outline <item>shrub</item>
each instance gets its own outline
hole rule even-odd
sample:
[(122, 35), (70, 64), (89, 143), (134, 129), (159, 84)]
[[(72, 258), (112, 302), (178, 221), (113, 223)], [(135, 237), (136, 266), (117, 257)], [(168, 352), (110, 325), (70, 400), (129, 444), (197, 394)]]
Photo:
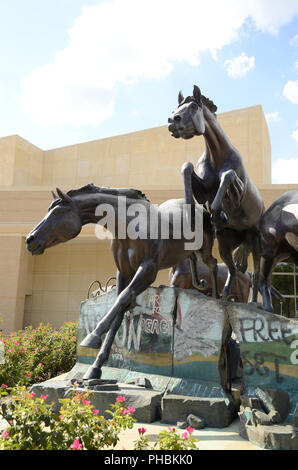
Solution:
[(105, 410), (111, 415), (111, 419), (105, 419), (90, 403), (90, 393), (79, 393), (74, 389), (71, 397), (58, 400), (61, 402), (60, 415), (53, 413), (53, 404), (46, 403), (48, 397), (43, 395), (39, 398), (35, 397), (34, 392), (26, 392), (24, 387), (17, 387), (13, 392), (10, 403), (2, 404), (2, 413), (0, 417), (8, 421), (9, 427), (0, 436), (0, 450), (96, 450), (108, 447), (115, 447), (119, 440), (119, 434), (121, 430), (133, 427), (134, 420), (132, 416), (135, 409), (123, 406), (124, 397), (118, 397), (116, 403), (111, 406), (112, 410)]
[(58, 331), (54, 330), (50, 324), (41, 324), (36, 328), (28, 327), (23, 331), (14, 332), (7, 336), (0, 332), (0, 341), (5, 345), (5, 363), (0, 366), (0, 385), (3, 383), (11, 387), (18, 385), (28, 385), (34, 383), (43, 381), (67, 371), (71, 369), (75, 363), (76, 357), (76, 340), (77, 322), (66, 322)]
[[(191, 435), (195, 430), (189, 426), (181, 436), (179, 433), (174, 427), (167, 430), (161, 431), (158, 436), (158, 440), (154, 446), (155, 448), (157, 447), (161, 450), (191, 450), (189, 449), (198, 450), (195, 443), (199, 441)], [(145, 428), (139, 428), (138, 430), (139, 436), (138, 440), (134, 442), (134, 450), (149, 450), (154, 448), (150, 447), (149, 440), (147, 436), (145, 436), (146, 430)]]

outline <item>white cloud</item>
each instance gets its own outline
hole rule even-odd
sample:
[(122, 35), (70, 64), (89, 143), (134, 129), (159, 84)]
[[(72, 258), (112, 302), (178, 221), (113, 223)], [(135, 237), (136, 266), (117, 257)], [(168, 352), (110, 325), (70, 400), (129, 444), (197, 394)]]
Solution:
[(291, 21), (294, 17), (298, 15), (298, 0), (288, 0), (284, 1), (278, 0), (250, 0), (246, 2), (248, 10), (255, 24), (256, 28), (271, 34), (278, 34), (280, 28)]
[[(285, 3), (278, 0), (212, 0), (206, 2), (202, 0), (184, 0), (183, 7), (180, 0), (112, 0), (92, 6), (85, 6), (69, 32), (69, 42), (66, 48), (56, 54), (53, 63), (38, 67), (22, 79), (19, 101), (23, 110), (45, 125), (52, 124), (61, 124), (98, 126), (102, 121), (114, 114), (115, 86), (120, 83), (129, 84), (142, 79), (159, 79), (169, 75), (172, 71), (175, 63), (183, 61), (193, 66), (198, 66), (200, 52), (208, 50), (216, 57), (216, 51), (236, 40), (243, 23), (250, 19), (254, 27), (268, 33), (275, 33), (298, 12), (298, 0), (289, 0)], [(254, 66), (254, 57), (244, 59), (244, 63), (238, 67), (244, 73)]]
[(290, 40), (290, 44), (293, 46), (298, 46), (298, 34), (297, 34)]
[(283, 95), (290, 101), (294, 104), (298, 104), (298, 80), (292, 81), (294, 80), (291, 80), (287, 82), (283, 90)]
[(298, 159), (289, 159), (279, 158), (273, 166), (272, 171), (272, 175), (273, 183), (278, 184), (298, 184)]
[(292, 136), (294, 139), (295, 140), (298, 142), (298, 120), (296, 123), (297, 129), (293, 131)]
[(255, 57), (253, 56), (249, 57), (244, 53), (241, 54), (241, 55), (234, 58), (230, 60), (226, 60), (224, 63), (225, 69), (226, 67), (227, 72), (230, 77), (235, 79), (239, 78), (243, 78), (255, 65)]
[(273, 112), (270, 112), (265, 114), (265, 116), (267, 123), (274, 123), (279, 122), (283, 119), (282, 118), (277, 111)]

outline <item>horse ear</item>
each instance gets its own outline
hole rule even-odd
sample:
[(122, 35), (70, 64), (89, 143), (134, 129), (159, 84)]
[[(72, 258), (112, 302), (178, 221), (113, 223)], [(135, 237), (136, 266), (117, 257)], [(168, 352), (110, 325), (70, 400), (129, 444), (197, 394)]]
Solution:
[(194, 85), (193, 90), (193, 96), (196, 102), (201, 103), (201, 92), (198, 86)]
[(72, 203), (72, 199), (65, 193), (58, 188), (56, 188), (57, 193), (60, 198), (64, 201), (70, 203)]
[(178, 104), (181, 104), (184, 99), (184, 97), (181, 90), (180, 89), (178, 96)]
[(58, 197), (52, 190), (51, 192), (54, 200), (58, 199)]

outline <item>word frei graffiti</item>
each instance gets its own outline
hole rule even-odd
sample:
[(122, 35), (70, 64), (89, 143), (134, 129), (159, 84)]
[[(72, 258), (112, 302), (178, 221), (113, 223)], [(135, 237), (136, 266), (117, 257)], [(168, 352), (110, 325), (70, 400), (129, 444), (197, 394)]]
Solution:
[[(178, 209), (171, 212), (158, 207), (157, 205), (151, 204), (147, 206), (137, 202), (128, 206), (126, 202), (126, 196), (118, 197), (118, 206), (116, 211), (113, 205), (106, 203), (98, 205), (94, 214), (101, 220), (95, 225), (95, 233), (97, 238), (101, 239), (109, 239), (113, 238), (117, 232), (117, 239), (129, 239), (133, 240), (140, 239), (144, 240), (148, 239), (153, 240), (185, 240), (185, 250), (196, 250), (201, 248), (203, 237), (203, 207), (198, 204), (193, 205), (189, 204), (184, 204)], [(192, 220), (193, 230), (191, 228), (190, 220)], [(106, 229), (102, 231), (102, 226)]]
[[(241, 355), (244, 366), (244, 372), (246, 376), (251, 376), (256, 373), (261, 377), (268, 377), (270, 373), (268, 362), (273, 364), (273, 369), (275, 381), (280, 384), (285, 381), (285, 375), (281, 373), (281, 369), (282, 365), (298, 365), (298, 341), (297, 337), (298, 331), (296, 326), (290, 327), (288, 322), (277, 319), (275, 315), (271, 318), (265, 318), (258, 316), (254, 318), (250, 317), (246, 317), (239, 319), (239, 338), (243, 343)], [(269, 346), (274, 344), (274, 347)]]

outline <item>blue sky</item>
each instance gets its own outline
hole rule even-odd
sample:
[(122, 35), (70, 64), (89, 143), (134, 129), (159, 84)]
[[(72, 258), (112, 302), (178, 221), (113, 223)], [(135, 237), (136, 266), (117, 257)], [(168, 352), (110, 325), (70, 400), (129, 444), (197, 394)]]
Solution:
[(0, 0), (0, 137), (17, 133), (44, 150), (167, 124), (167, 117), (175, 106), (179, 89), (186, 95), (191, 94), (193, 84), (200, 86), (202, 92), (217, 104), (219, 113), (243, 107), (261, 104), (267, 117), (272, 147), (273, 183), (298, 183), (298, 0), (183, 0), (104, 0)]

